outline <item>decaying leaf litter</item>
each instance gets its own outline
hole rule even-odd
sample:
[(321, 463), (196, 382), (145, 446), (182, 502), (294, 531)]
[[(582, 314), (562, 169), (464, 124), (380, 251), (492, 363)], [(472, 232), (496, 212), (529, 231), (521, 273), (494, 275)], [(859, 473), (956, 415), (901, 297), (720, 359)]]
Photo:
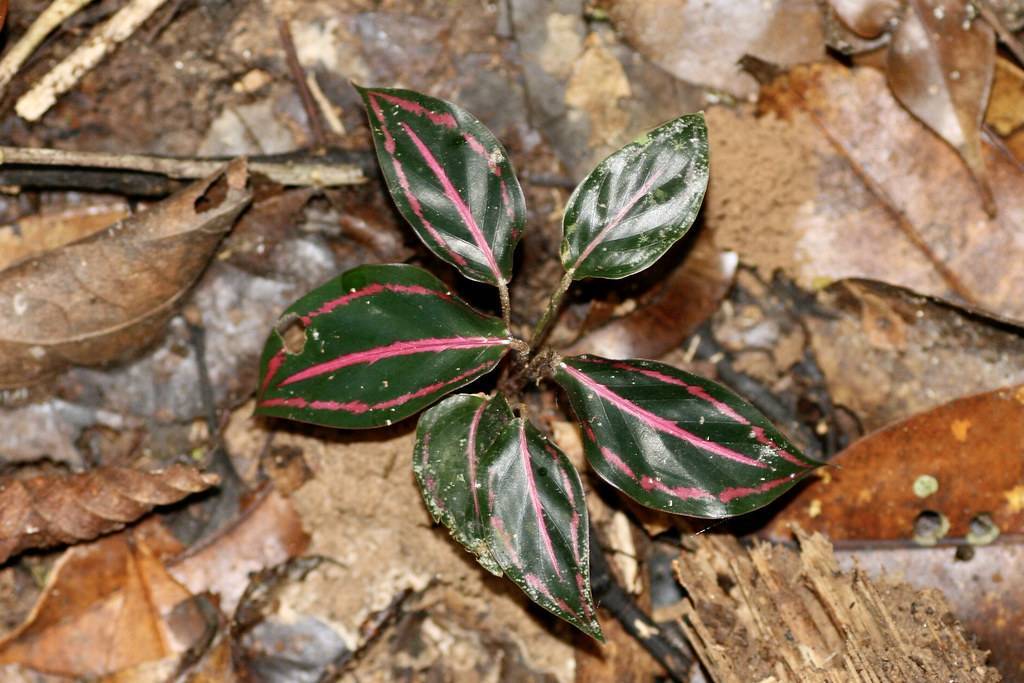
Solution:
[[(1019, 464), (1021, 444), (970, 447), (992, 410), (903, 436), (932, 457), (910, 473), (896, 446), (862, 435), (970, 395), (993, 391), (1011, 410), (1021, 378), (1022, 213), (1019, 204), (1022, 91), (1014, 44), (1024, 10), (1012, 2), (908, 2), (917, 26), (881, 2), (798, 3), (770, 3), (740, 18), (715, 1), (696, 17), (686, 3), (617, 2), (367, 3), (319, 0), (305, 3), (150, 3), (152, 14), (67, 90), (35, 124), (18, 117), (17, 103), (122, 10), (146, 3), (96, 2), (70, 17), (19, 67), (2, 94), (2, 137), (11, 148), (221, 158), (294, 153), (314, 162), (319, 147), (372, 174), (365, 114), (350, 83), (408, 86), (461, 103), (496, 132), (521, 173), (531, 215), (519, 258), (536, 276), (512, 281), (516, 310), (536, 315), (555, 280), (561, 205), (591, 164), (657, 123), (704, 108), (712, 137), (711, 185), (698, 231), (642, 277), (583, 289), (571, 299), (550, 339), (566, 347), (655, 357), (719, 378), (750, 399), (809, 453), (873, 453), (868, 469), (893, 477), (863, 502), (832, 467), (823, 472), (845, 503), (814, 493), (817, 483), (777, 507), (809, 528), (831, 528), (840, 555), (941, 590), (1007, 681), (1021, 676), (1019, 642), (1006, 598), (1015, 582), (1020, 480), (998, 458)], [(609, 612), (599, 614), (612, 643), (598, 650), (475, 569), (466, 554), (433, 529), (407, 470), (412, 426), (396, 425), (385, 438), (336, 434), (250, 419), (258, 351), (281, 311), (309, 288), (354, 265), (407, 259), (428, 266), (475, 305), (491, 307), (487, 291), (463, 284), (411, 238), (377, 180), (325, 189), (280, 186), (257, 171), (256, 160), (209, 173), (198, 185), (137, 169), (0, 163), (5, 192), (0, 198), (0, 287), (6, 281), (0, 454), (11, 481), (120, 467), (149, 472), (188, 464), (220, 475), (219, 488), (160, 511), (128, 529), (70, 549), (17, 555), (0, 568), (4, 674), (30, 680), (118, 673), (120, 680), (229, 680), (255, 670), (264, 680), (370, 679), (521, 680), (652, 680), (660, 669), (636, 637), (608, 629)], [(618, 583), (636, 591), (629, 602), (651, 612), (653, 533), (678, 543), (704, 524), (632, 509), (590, 472), (592, 517)], [(533, 416), (579, 461), (581, 439), (564, 422), (565, 397), (538, 393)], [(12, 6), (1, 41), (6, 55), (50, 2)], [(849, 550), (828, 524), (882, 504), (902, 505), (900, 517), (852, 523)], [(112, 609), (146, 631), (96, 631), (70, 615)], [(932, 548), (918, 549), (922, 511), (945, 516), (951, 528)], [(252, 579), (246, 575), (300, 555), (322, 559)], [(77, 662), (52, 656), (68, 635), (85, 639)], [(277, 22), (289, 27), (300, 72), (291, 67)], [(98, 252), (104, 267), (76, 272), (74, 257)], [(69, 579), (78, 612), (51, 599)], [(95, 572), (102, 562), (107, 589), (75, 579)], [(910, 56), (900, 50), (923, 26), (926, 40)], [(275, 594), (269, 603), (243, 598), (246, 586)], [(734, 63), (748, 54), (769, 68), (744, 70)], [(973, 477), (966, 459), (1005, 478)], [(191, 261), (188, 269), (168, 260), (176, 247)], [(975, 41), (967, 61), (958, 28)], [(239, 605), (256, 605), (238, 629)], [(974, 481), (985, 490), (953, 494)]]

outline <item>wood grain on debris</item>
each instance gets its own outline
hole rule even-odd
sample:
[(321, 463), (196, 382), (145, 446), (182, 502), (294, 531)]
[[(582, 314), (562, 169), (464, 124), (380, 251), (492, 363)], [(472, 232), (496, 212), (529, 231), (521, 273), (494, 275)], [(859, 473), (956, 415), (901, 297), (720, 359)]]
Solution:
[(676, 564), (676, 574), (691, 596), (683, 608), (682, 628), (716, 683), (787, 682), (947, 681), (986, 682), (1003, 680), (995, 669), (985, 666), (986, 653), (973, 648), (940, 592), (930, 590), (920, 591), (894, 579), (871, 580), (862, 571), (840, 572), (830, 544), (821, 534), (808, 535), (796, 530), (801, 552), (761, 543), (748, 551), (734, 537), (707, 535), (696, 537), (694, 552), (684, 552)]

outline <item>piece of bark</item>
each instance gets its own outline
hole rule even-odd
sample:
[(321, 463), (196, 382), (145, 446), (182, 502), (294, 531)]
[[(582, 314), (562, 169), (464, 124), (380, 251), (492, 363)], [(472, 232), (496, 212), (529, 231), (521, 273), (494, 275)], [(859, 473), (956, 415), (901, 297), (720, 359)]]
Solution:
[(216, 475), (202, 473), (191, 466), (173, 465), (166, 469), (148, 473), (123, 467), (103, 467), (82, 473), (59, 476), (42, 476), (24, 479), (0, 479), (0, 564), (13, 555), (29, 548), (40, 548), (89, 540), (120, 529), (139, 518), (156, 506), (175, 503), (192, 494), (206, 489), (218, 482)]
[(885, 681), (934, 681), (987, 682), (1003, 680), (996, 670), (985, 665), (985, 653), (974, 649), (941, 593), (929, 590), (921, 591), (891, 579), (871, 580), (862, 571), (840, 572), (830, 544), (821, 534), (808, 535), (796, 530), (801, 552), (762, 543), (747, 551), (731, 536), (703, 535), (695, 538), (696, 552), (684, 552), (676, 564), (676, 574), (690, 595), (683, 608), (682, 628), (716, 683), (747, 683), (751, 681), (846, 683)]

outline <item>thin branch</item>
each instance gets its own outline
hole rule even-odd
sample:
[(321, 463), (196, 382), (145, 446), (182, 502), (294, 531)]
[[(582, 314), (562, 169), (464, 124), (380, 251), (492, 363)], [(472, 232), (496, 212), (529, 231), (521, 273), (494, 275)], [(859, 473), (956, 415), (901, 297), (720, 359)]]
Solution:
[(507, 284), (503, 281), (499, 281), (498, 286), (502, 317), (506, 328), (511, 334), (511, 311), (510, 298)]
[(690, 679), (689, 671), (695, 657), (683, 639), (676, 639), (663, 627), (658, 625), (636, 605), (632, 598), (615, 580), (597, 538), (596, 530), (590, 525), (590, 566), (591, 582), (595, 600), (621, 623), (625, 631), (635, 638), (666, 670), (669, 676), (676, 681), (686, 681)]
[[(100, 152), (80, 152), (43, 148), (0, 147), (0, 170), (7, 164), (50, 167), (78, 167), (94, 169), (114, 169), (156, 174), (176, 179), (193, 179), (206, 177), (217, 171), (226, 162), (222, 159), (178, 158), (136, 154), (112, 154)], [(263, 175), (283, 185), (329, 187), (364, 183), (367, 179), (361, 167), (353, 164), (327, 163), (307, 158), (294, 161), (269, 161), (251, 160), (249, 166), (251, 172)]]
[(28, 92), (18, 100), (15, 109), (19, 116), (29, 121), (37, 121), (54, 105), (59, 97), (71, 89), (117, 45), (129, 38), (166, 0), (132, 0), (121, 9), (107, 22), (93, 31), (85, 41), (48, 73)]
[(530, 338), (530, 348), (531, 352), (537, 350), (544, 341), (548, 334), (565, 295), (573, 281), (572, 272), (567, 272), (563, 277), (557, 289), (549, 300), (547, 307), (543, 315), (537, 324)]
[(304, 70), (299, 60), (288, 22), (283, 19), (278, 19), (277, 26), (280, 41), (284, 50), (287, 64), (293, 81), (302, 102), (314, 139), (316, 146), (321, 148), (327, 146), (327, 138), (317, 105), (307, 83)]
[(67, 19), (89, 4), (93, 0), (54, 0), (36, 19), (26, 32), (14, 46), (10, 48), (0, 63), (0, 95), (31, 54), (47, 36)]

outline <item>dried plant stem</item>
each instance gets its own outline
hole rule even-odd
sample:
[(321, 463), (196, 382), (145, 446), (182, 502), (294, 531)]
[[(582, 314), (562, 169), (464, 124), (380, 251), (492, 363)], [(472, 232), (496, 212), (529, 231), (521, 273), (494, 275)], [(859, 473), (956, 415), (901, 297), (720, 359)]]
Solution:
[(7, 53), (0, 62), (0, 95), (23, 64), (40, 43), (55, 29), (67, 19), (89, 4), (93, 0), (55, 0), (40, 14), (21, 38)]
[(549, 300), (547, 307), (543, 315), (537, 324), (530, 338), (530, 349), (532, 353), (537, 350), (543, 342), (556, 318), (556, 315), (561, 305), (563, 299), (573, 281), (572, 272), (567, 272), (563, 277), (556, 290)]
[(503, 320), (506, 328), (511, 333), (511, 309), (510, 298), (507, 283), (501, 280), (498, 283), (499, 296)]
[[(177, 179), (192, 179), (206, 177), (224, 165), (225, 161), (221, 160), (196, 158), (177, 158), (135, 154), (112, 154), (97, 152), (77, 152), (43, 148), (24, 148), (0, 146), (0, 166), (6, 164), (124, 170), (158, 174)], [(366, 179), (361, 169), (356, 165), (301, 162), (267, 162), (253, 161), (248, 165), (251, 172), (264, 175), (276, 182), (286, 185), (328, 187), (363, 183)]]
[(18, 100), (15, 109), (19, 116), (29, 121), (36, 121), (48, 111), (60, 96), (75, 86), (84, 74), (93, 68), (118, 44), (125, 40), (167, 0), (132, 0), (116, 13), (106, 23), (94, 30), (84, 42), (48, 73), (28, 92)]

